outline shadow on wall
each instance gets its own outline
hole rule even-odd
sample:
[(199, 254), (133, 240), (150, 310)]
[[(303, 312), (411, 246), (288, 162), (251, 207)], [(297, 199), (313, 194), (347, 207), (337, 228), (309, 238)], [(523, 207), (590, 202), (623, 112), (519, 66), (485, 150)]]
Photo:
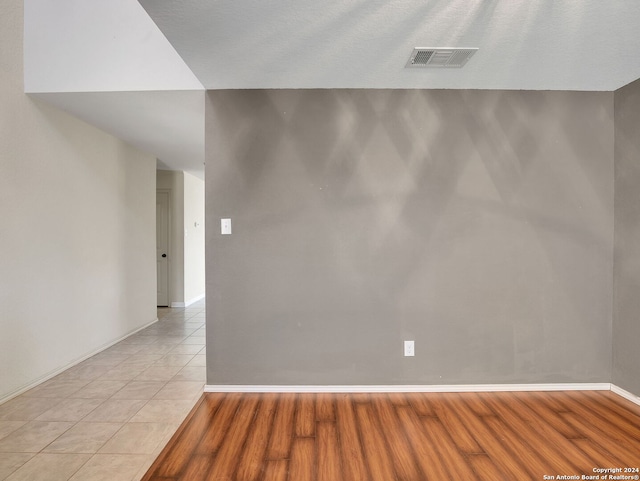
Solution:
[[(602, 381), (609, 377), (611, 321), (613, 186), (613, 113), (610, 93), (378, 90), (210, 91), (206, 141), (218, 147), (207, 164), (208, 220), (212, 226), (217, 218), (234, 217), (234, 238), (225, 239), (210, 231), (209, 252), (210, 298), (217, 300), (209, 318), (218, 334), (212, 340), (215, 354), (209, 365), (210, 382), (254, 383), (260, 380), (275, 383), (437, 383)], [(401, 339), (416, 339), (416, 360), (401, 359)], [(242, 360), (232, 353), (242, 345)], [(583, 360), (585, 346), (594, 357)]]

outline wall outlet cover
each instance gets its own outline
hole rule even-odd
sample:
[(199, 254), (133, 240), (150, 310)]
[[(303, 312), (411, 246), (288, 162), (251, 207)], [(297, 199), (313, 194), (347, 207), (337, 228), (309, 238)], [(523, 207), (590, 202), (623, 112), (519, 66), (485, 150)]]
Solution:
[(412, 340), (405, 340), (404, 343), (404, 356), (406, 357), (410, 357), (415, 356), (415, 348), (414, 341)]

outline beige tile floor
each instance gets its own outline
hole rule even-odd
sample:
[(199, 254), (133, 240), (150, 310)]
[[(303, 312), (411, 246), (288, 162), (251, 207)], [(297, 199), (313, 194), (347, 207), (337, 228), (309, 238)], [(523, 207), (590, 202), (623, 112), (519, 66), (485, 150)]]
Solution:
[(186, 308), (178, 309), (158, 309), (158, 322), (0, 406), (0, 480), (59, 481), (135, 481), (140, 479), (176, 430), (202, 393), (205, 380), (205, 300)]

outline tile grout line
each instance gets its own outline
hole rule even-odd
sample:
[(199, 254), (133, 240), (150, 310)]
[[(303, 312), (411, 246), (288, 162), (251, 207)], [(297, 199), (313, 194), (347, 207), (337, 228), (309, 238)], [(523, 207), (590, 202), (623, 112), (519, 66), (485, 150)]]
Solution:
[[(144, 466), (153, 462), (150, 458), (160, 451), (176, 430), (189, 411), (185, 406), (194, 406), (199, 397), (192, 387), (185, 384), (183, 394), (178, 387), (176, 394), (167, 393), (168, 399), (155, 398), (172, 383), (196, 383), (204, 385), (205, 366), (189, 366), (205, 350), (205, 345), (198, 340), (203, 336), (193, 336), (205, 330), (205, 319), (198, 315), (205, 311), (203, 306), (193, 314), (184, 316), (176, 313), (184, 312), (185, 308), (173, 309), (166, 313), (159, 312), (158, 322), (74, 366), (16, 398), (20, 401), (35, 399), (50, 399), (54, 406), (35, 408), (30, 413), (28, 408), (23, 416), (19, 413), (20, 405), (12, 399), (10, 409), (4, 412), (0, 404), (0, 420), (11, 420), (13, 416), (24, 417), (22, 425), (2, 436), (0, 442), (32, 423), (68, 423), (69, 426), (36, 452), (14, 452), (30, 457), (10, 472), (0, 473), (1, 479), (12, 476), (39, 456), (45, 455), (68, 454), (87, 455), (88, 457), (68, 478), (72, 478), (97, 457), (102, 455), (119, 456), (130, 456), (130, 452), (116, 453), (99, 453), (127, 426), (164, 426), (160, 434), (152, 433), (156, 438), (151, 440), (144, 453), (134, 454), (143, 460), (138, 467), (135, 479), (140, 479)], [(121, 424), (117, 430), (104, 439), (99, 440), (99, 446), (93, 453), (61, 452), (46, 452), (47, 448), (55, 443), (80, 424)], [(39, 417), (59, 407), (68, 400), (91, 401), (101, 401), (98, 405), (74, 419), (55, 421), (36, 421)], [(168, 405), (174, 404), (175, 419), (168, 423), (153, 419), (153, 411), (148, 421), (131, 421), (144, 409), (163, 401)], [(108, 401), (130, 401), (133, 408), (116, 421), (114, 414), (102, 420), (94, 420), (89, 417), (100, 411)], [(26, 394), (30, 391), (54, 386), (56, 381), (64, 383), (74, 381), (81, 385), (78, 389), (58, 397), (42, 398), (33, 393), (31, 397)], [(134, 383), (157, 383), (157, 389), (152, 392), (142, 395), (143, 399), (128, 399), (115, 396)], [(123, 379), (101, 378), (116, 369), (126, 370), (128, 362), (143, 351), (151, 356), (137, 364), (131, 362), (132, 370), (142, 369), (132, 377), (123, 375)], [(107, 387), (101, 394), (98, 384), (101, 380), (106, 383), (124, 383), (112, 392)], [(202, 370), (201, 379), (178, 378), (185, 368), (190, 368), (189, 375)], [(151, 367), (158, 368), (154, 379), (138, 379)], [(90, 387), (96, 388), (96, 397), (74, 397), (89, 387), (87, 394), (91, 394)], [(166, 364), (160, 362), (168, 356), (183, 356), (169, 359)], [(111, 354), (116, 362), (119, 356), (120, 362), (109, 363)], [(195, 343), (184, 343), (192, 337)], [(141, 403), (137, 409), (134, 400)], [(174, 350), (187, 345), (192, 347)], [(125, 346), (140, 346), (138, 349)], [(185, 329), (187, 323), (193, 325)]]

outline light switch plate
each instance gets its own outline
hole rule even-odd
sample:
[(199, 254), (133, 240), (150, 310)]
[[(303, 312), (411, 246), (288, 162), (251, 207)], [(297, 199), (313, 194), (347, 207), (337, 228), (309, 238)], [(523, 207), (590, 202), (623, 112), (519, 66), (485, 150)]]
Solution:
[(221, 234), (224, 235), (230, 235), (232, 232), (231, 221), (232, 220), (228, 218), (226, 219), (221, 219)]

